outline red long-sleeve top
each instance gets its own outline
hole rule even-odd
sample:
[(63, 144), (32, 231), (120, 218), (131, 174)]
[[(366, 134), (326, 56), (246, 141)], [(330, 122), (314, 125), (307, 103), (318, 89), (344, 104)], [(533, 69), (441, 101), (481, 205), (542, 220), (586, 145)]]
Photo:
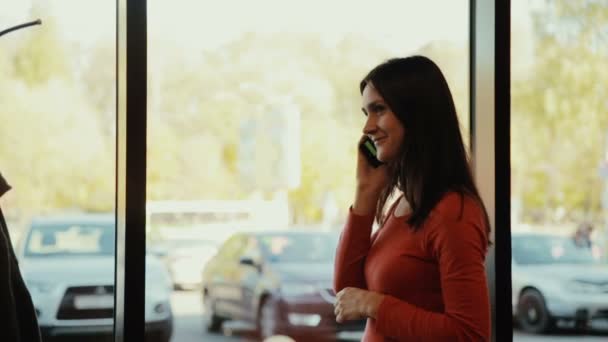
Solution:
[(350, 211), (337, 248), (334, 279), (334, 288), (337, 293), (345, 287), (354, 287), (384, 294), (384, 298), (378, 308), (376, 319), (368, 318), (363, 342), (390, 341), (489, 341), (491, 333), (490, 305), (484, 263), (488, 241), (483, 211), (474, 199), (454, 193), (448, 193), (433, 210), (420, 230), (414, 231), (407, 223), (407, 216), (395, 217), (392, 209), (383, 227), (372, 233), (373, 216), (359, 216)]

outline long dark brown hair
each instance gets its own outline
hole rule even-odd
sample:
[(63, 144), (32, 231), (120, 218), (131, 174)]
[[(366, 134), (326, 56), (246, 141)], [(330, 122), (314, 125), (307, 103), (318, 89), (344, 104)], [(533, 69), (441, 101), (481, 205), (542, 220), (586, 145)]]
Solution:
[(488, 234), (490, 227), (487, 212), (474, 181), (467, 156), (453, 99), (446, 80), (438, 66), (427, 57), (419, 56), (391, 59), (375, 67), (360, 83), (361, 94), (370, 81), (405, 128), (404, 140), (397, 159), (388, 163), (389, 182), (383, 190), (377, 204), (376, 219), (380, 225), (385, 220), (384, 211), (388, 198), (398, 189), (403, 193), (410, 206), (412, 211), (407, 220), (414, 230), (420, 229), (432, 210), (447, 192), (459, 192), (463, 203), (466, 195), (478, 202), (484, 213)]

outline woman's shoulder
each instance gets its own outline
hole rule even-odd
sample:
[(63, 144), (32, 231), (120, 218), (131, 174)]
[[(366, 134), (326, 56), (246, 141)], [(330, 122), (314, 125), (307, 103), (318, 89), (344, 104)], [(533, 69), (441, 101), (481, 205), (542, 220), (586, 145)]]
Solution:
[(432, 212), (432, 216), (447, 221), (460, 221), (469, 218), (478, 219), (484, 217), (484, 211), (481, 203), (474, 197), (468, 194), (454, 191), (450, 191), (443, 195), (435, 207)]
[(457, 241), (463, 241), (467, 239), (472, 239), (479, 242), (481, 246), (487, 246), (487, 223), (483, 205), (474, 197), (465, 193), (453, 192), (449, 192), (444, 195), (432, 211), (430, 217), (429, 228), (427, 231), (427, 236), (434, 246), (438, 246), (447, 243), (454, 243)]

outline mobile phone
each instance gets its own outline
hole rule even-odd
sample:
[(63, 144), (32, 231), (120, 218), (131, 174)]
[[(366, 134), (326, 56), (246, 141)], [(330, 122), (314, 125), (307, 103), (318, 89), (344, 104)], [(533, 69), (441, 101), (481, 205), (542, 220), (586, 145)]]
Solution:
[(375, 146), (373, 142), (369, 137), (365, 137), (365, 138), (361, 143), (359, 147), (362, 152), (366, 158), (368, 162), (372, 167), (376, 168), (383, 164), (382, 162), (377, 159), (377, 151)]

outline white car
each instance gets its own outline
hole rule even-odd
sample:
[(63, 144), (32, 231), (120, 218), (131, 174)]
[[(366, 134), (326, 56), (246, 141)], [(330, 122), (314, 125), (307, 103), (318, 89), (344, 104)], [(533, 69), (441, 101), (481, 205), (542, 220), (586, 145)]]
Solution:
[(585, 329), (590, 328), (604, 329), (608, 321), (608, 265), (601, 263), (592, 248), (576, 246), (572, 237), (540, 233), (512, 233), (512, 301), (514, 317), (523, 331), (534, 333), (545, 333), (556, 327)]
[[(38, 316), (39, 323), (43, 336), (96, 335), (111, 334), (113, 330), (115, 234), (114, 214), (85, 214), (83, 215), (41, 218), (33, 220), (29, 228), (24, 234), (17, 250), (21, 271), (31, 294)], [(170, 301), (171, 281), (165, 266), (156, 258), (150, 255), (146, 259), (146, 309), (145, 313), (147, 341), (167, 342), (171, 338), (173, 327), (173, 317)]]

